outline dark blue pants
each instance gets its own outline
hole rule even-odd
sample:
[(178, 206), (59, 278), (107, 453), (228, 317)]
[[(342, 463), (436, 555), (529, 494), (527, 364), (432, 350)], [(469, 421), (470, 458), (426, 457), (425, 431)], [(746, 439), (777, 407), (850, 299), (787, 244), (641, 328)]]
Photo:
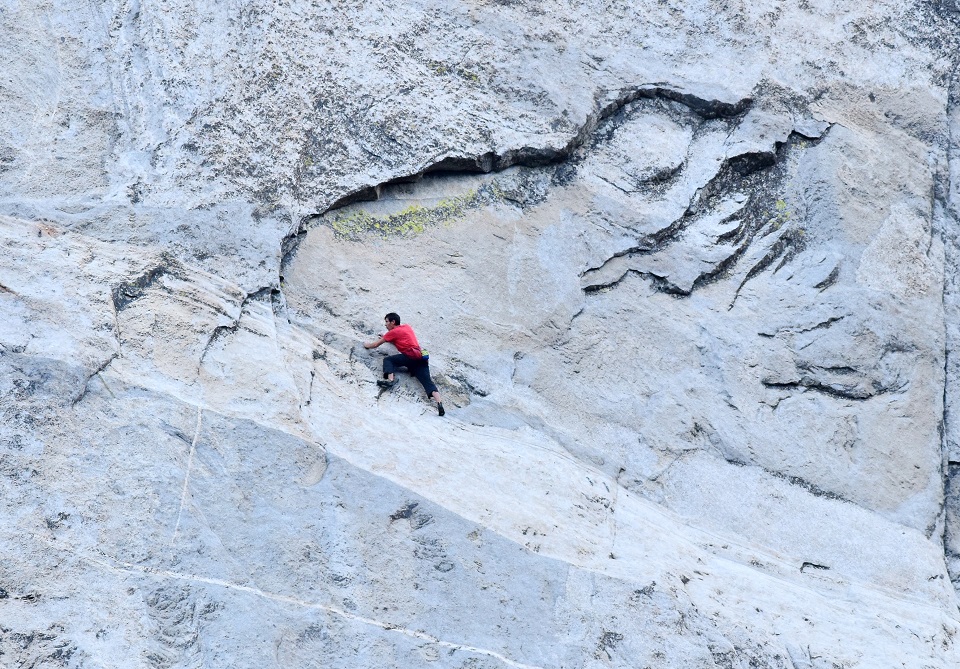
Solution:
[(415, 359), (399, 353), (394, 355), (388, 356), (383, 360), (383, 374), (385, 379), (390, 374), (396, 373), (400, 368), (404, 368), (420, 382), (429, 397), (438, 390), (431, 378), (429, 368), (429, 363), (428, 359)]

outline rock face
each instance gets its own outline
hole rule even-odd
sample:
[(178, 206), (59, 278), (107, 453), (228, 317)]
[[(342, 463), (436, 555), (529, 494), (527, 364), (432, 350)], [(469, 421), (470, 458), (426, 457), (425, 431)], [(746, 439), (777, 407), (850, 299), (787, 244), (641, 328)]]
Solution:
[[(826, 2), (567, 3), (556, 1), (438, 2), (65, 3), (28, 1), (0, 4), (0, 237), (0, 547), (0, 665), (15, 667), (687, 667), (809, 669), (958, 667), (960, 556), (960, 273), (960, 12), (953, 2), (873, 2), (845, 8)], [(441, 420), (413, 378), (378, 393), (382, 351), (366, 351), (387, 311), (397, 311), (425, 344), (448, 414)]]

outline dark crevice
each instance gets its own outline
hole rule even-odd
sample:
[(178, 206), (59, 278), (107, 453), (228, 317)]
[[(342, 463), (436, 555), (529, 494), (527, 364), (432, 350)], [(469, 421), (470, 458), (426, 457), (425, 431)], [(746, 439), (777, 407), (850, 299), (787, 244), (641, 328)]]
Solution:
[[(768, 251), (747, 273), (737, 288), (728, 309), (733, 307), (743, 288), (749, 281), (767, 269), (779, 258), (783, 257), (785, 262), (788, 257), (791, 258), (802, 250), (804, 243), (802, 234), (797, 230), (788, 230), (778, 239), (774, 243)], [(781, 263), (776, 269), (780, 269), (785, 263)]]
[(840, 272), (840, 266), (838, 264), (826, 278), (813, 287), (822, 292), (837, 282)]
[(814, 496), (854, 504), (854, 503), (837, 493), (826, 490), (800, 477), (785, 474), (769, 470), (764, 468), (764, 470), (776, 477), (786, 481), (790, 484), (802, 488)]
[(814, 371), (818, 370), (838, 374), (859, 374), (860, 372), (854, 368), (847, 366), (828, 366), (806, 365), (802, 368)]
[(385, 188), (396, 184), (417, 182), (428, 174), (460, 175), (499, 172), (514, 166), (533, 168), (561, 164), (572, 156), (593, 134), (602, 123), (631, 103), (641, 99), (657, 99), (673, 101), (683, 105), (703, 119), (734, 118), (746, 112), (752, 105), (752, 98), (748, 97), (732, 102), (704, 98), (691, 93), (681, 91), (660, 82), (624, 89), (610, 102), (588, 115), (580, 129), (561, 147), (537, 147), (525, 146), (499, 153), (491, 151), (478, 155), (447, 155), (434, 159), (418, 171), (392, 178), (378, 184), (361, 186), (341, 196), (323, 211), (303, 217), (296, 230), (282, 240), (282, 268), (287, 265), (307, 231), (309, 222), (322, 215), (356, 202), (377, 200), (381, 197)]
[(806, 561), (801, 564), (800, 570), (803, 574), (807, 569), (826, 570), (830, 570), (829, 566), (822, 565)]
[(775, 274), (792, 261), (800, 253), (804, 250), (805, 245), (801, 234), (799, 240), (794, 239), (792, 243), (787, 247), (780, 258), (780, 261), (774, 269), (773, 272)]
[(885, 388), (880, 390), (866, 389), (858, 385), (842, 384), (829, 384), (812, 377), (804, 376), (799, 381), (779, 382), (767, 380), (761, 380), (763, 386), (773, 389), (791, 389), (803, 391), (814, 391), (840, 399), (859, 401), (863, 401), (892, 390)]
[[(801, 141), (808, 146), (815, 146), (829, 134), (829, 126), (818, 140), (810, 140), (795, 132), (790, 135), (785, 142), (777, 142), (772, 152), (752, 152), (730, 157), (723, 162), (715, 176), (697, 191), (682, 216), (661, 230), (638, 239), (635, 245), (613, 254), (599, 266), (587, 269), (581, 275), (581, 280), (593, 273), (601, 271), (616, 259), (657, 253), (679, 239), (683, 232), (696, 221), (697, 217), (714, 209), (729, 193), (744, 192), (751, 193), (747, 205), (722, 220), (721, 224), (737, 219), (741, 221), (737, 227), (718, 236), (715, 243), (737, 245), (731, 254), (697, 277), (689, 290), (682, 290), (663, 277), (650, 276), (655, 279), (654, 288), (671, 294), (685, 296), (728, 275), (746, 252), (755, 238), (774, 231), (784, 222), (775, 220), (768, 208), (772, 186), (783, 177), (781, 165), (783, 155)], [(764, 257), (748, 273), (737, 289), (737, 296), (747, 281), (764, 271), (776, 260), (782, 260), (776, 269), (780, 269), (805, 247), (801, 230), (787, 230)], [(627, 274), (644, 272), (626, 268), (617, 279), (600, 284), (591, 284), (583, 287), (584, 293), (595, 293), (618, 285)]]
[[(941, 476), (944, 496), (943, 527), (942, 543), (948, 574), (958, 593), (960, 593), (960, 555), (956, 555), (949, 547), (957, 540), (950, 528), (960, 527), (960, 497), (954, 489), (960, 476), (960, 462), (950, 459), (958, 447), (954, 440), (956, 429), (953, 403), (957, 400), (959, 378), (950, 379), (957, 374), (955, 330), (949, 326), (949, 318), (957, 314), (958, 291), (956, 263), (960, 250), (960, 202), (953, 200), (954, 192), (960, 194), (960, 188), (952, 182), (953, 168), (960, 159), (960, 58), (955, 56), (948, 86), (945, 114), (948, 125), (948, 132), (946, 140), (947, 168), (942, 174), (942, 183), (934, 191), (934, 208), (938, 204), (942, 207), (940, 236), (943, 241), (948, 272), (943, 283), (943, 300), (948, 324), (945, 330), (943, 361), (944, 385), (942, 398), (943, 408), (940, 420), (942, 459)], [(938, 8), (949, 22), (960, 28), (960, 7), (955, 0), (939, 0)]]
[(112, 288), (112, 297), (115, 310), (119, 312), (144, 295), (147, 290), (165, 275), (179, 276), (181, 269), (179, 262), (170, 255), (163, 253), (160, 258), (160, 262), (132, 280), (120, 283)]
[(835, 323), (847, 317), (843, 316), (832, 317), (811, 327), (797, 330), (794, 332), (803, 333), (831, 327)]
[[(735, 228), (720, 235), (716, 239), (716, 243), (721, 244), (733, 243), (738, 240), (742, 240), (746, 235), (749, 222), (746, 220), (741, 218), (738, 225)], [(731, 216), (728, 220), (738, 218), (741, 212), (738, 211), (737, 213)], [(721, 221), (721, 223), (727, 222), (726, 219), (725, 221)]]
[(846, 318), (846, 314), (829, 318), (810, 326), (802, 327), (781, 327), (772, 332), (759, 332), (758, 335), (766, 337), (774, 337), (782, 333), (801, 334), (831, 327), (834, 324)]
[[(221, 339), (238, 331), (247, 303), (252, 301), (271, 299), (272, 307), (275, 296), (280, 291), (272, 287), (263, 287), (247, 294), (242, 300), (239, 306), (238, 314), (231, 324), (216, 326), (213, 330), (205, 345), (198, 362), (198, 369), (202, 365), (206, 355), (214, 344)], [(273, 307), (275, 312), (277, 307)]]
[(771, 151), (767, 152), (750, 152), (738, 155), (728, 160), (728, 167), (735, 173), (742, 177), (747, 176), (755, 172), (766, 169), (773, 166), (776, 162), (777, 158), (776, 152)]
[(629, 268), (617, 279), (610, 282), (599, 284), (592, 284), (583, 288), (584, 293), (591, 294), (607, 291), (617, 286), (628, 276), (632, 274), (636, 274), (649, 281), (657, 292), (678, 296), (687, 296), (691, 293), (679, 287), (664, 277), (651, 272)]
[(733, 253), (716, 264), (713, 269), (703, 273), (693, 282), (691, 289), (691, 293), (701, 287), (712, 283), (729, 274), (740, 259), (746, 252), (749, 247), (749, 239), (741, 243)]
[(769, 475), (795, 486), (802, 488), (807, 492), (814, 496), (856, 505), (855, 503), (837, 493), (826, 490), (800, 477), (790, 475), (732, 457), (727, 456), (721, 450), (721, 455), (728, 464), (740, 467), (755, 467)]
[[(309, 406), (312, 402), (314, 382), (315, 381), (316, 373), (312, 368), (310, 371), (310, 381), (308, 389), (307, 398), (305, 405)], [(319, 358), (318, 352), (314, 350), (315, 357), (314, 360)]]
[[(600, 266), (585, 270), (581, 275), (581, 279), (593, 272), (598, 272), (617, 259), (641, 255), (650, 255), (663, 249), (678, 238), (681, 233), (694, 221), (688, 210), (683, 216), (664, 228), (639, 239), (636, 245), (625, 250), (614, 253)], [(630, 273), (638, 274), (651, 280), (658, 291), (683, 296), (690, 295), (703, 281), (709, 281), (712, 276), (725, 270), (734, 263), (747, 248), (743, 245), (727, 258), (719, 262), (714, 269), (703, 274), (694, 281), (691, 290), (683, 290), (657, 274), (633, 269), (628, 269), (615, 280), (605, 283), (590, 284), (584, 287), (583, 291), (588, 294), (602, 291), (616, 286)], [(721, 224), (735, 218), (738, 214), (733, 214), (720, 222)]]

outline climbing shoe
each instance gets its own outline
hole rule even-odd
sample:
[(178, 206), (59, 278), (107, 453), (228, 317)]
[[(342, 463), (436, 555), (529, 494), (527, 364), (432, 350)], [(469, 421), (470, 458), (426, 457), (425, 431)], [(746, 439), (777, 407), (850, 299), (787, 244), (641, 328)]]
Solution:
[(445, 411), (443, 406), (442, 403), (438, 403), (438, 412), (439, 416), (443, 416), (445, 415)]
[(394, 386), (397, 380), (390, 380), (382, 379), (377, 381), (377, 385), (381, 388), (388, 389)]

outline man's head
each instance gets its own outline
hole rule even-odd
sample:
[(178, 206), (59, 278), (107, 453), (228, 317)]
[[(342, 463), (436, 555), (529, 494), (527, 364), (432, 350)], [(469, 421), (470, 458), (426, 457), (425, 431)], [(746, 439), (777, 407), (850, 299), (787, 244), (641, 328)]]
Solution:
[(393, 312), (389, 312), (385, 317), (384, 320), (387, 330), (391, 330), (396, 326), (400, 325), (400, 318), (398, 314)]

